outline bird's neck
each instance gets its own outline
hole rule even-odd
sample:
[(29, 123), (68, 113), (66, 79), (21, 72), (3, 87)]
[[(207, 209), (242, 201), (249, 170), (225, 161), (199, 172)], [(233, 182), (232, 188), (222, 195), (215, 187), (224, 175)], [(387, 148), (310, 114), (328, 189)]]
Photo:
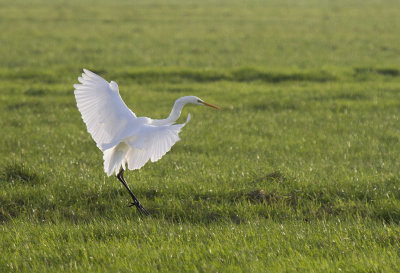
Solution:
[(168, 118), (164, 119), (157, 119), (153, 120), (152, 124), (155, 125), (166, 125), (171, 124), (176, 122), (180, 116), (183, 108), (188, 102), (185, 101), (180, 99), (177, 99), (175, 102), (173, 107)]

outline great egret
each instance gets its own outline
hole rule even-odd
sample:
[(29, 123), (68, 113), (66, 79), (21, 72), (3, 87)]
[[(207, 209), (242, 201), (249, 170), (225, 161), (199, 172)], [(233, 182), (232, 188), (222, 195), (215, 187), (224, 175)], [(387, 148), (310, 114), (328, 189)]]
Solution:
[(153, 119), (146, 117), (137, 117), (126, 105), (123, 101), (119, 93), (119, 89), (117, 83), (113, 81), (108, 82), (98, 75), (86, 69), (83, 69), (82, 77), (77, 78), (80, 84), (74, 84), (75, 91), (74, 92), (78, 108), (87, 127), (87, 129), (96, 143), (97, 147), (103, 152), (104, 166), (104, 170), (109, 176), (115, 173), (119, 181), (125, 186), (133, 200), (130, 206), (135, 206), (141, 214), (149, 214), (132, 192), (129, 187), (123, 176), (127, 164), (128, 169), (133, 170), (142, 168), (150, 159), (153, 162), (158, 161), (163, 155), (167, 153), (176, 142), (180, 140), (179, 133), (182, 128), (190, 119), (190, 113), (185, 123), (181, 124), (174, 124), (179, 117), (184, 106), (189, 103), (197, 105), (204, 105), (219, 109), (219, 107), (209, 104), (194, 96), (185, 96), (176, 100), (168, 118), (164, 119)]

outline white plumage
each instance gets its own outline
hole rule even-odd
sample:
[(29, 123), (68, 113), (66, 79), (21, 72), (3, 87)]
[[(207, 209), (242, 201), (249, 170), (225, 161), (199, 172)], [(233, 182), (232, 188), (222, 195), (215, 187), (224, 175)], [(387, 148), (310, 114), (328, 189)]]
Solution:
[[(98, 148), (104, 152), (104, 170), (109, 177), (113, 173), (117, 174), (121, 167), (124, 169), (127, 162), (129, 170), (140, 169), (150, 160), (154, 162), (158, 160), (171, 149), (172, 146), (180, 139), (178, 135), (181, 129), (186, 124), (165, 125), (172, 122), (160, 120), (154, 120), (144, 117), (137, 117), (126, 105), (123, 101), (120, 95), (117, 83), (112, 81), (109, 83), (101, 77), (85, 68), (84, 73), (77, 80), (81, 83), (74, 85), (77, 104), (79, 110), (90, 134), (96, 143)], [(189, 114), (187, 122), (191, 119)]]

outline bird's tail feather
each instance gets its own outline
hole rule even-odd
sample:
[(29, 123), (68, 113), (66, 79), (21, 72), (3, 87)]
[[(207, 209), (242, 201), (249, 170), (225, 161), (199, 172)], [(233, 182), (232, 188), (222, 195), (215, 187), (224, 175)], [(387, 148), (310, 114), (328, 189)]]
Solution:
[(121, 142), (121, 143), (105, 151), (104, 152), (103, 156), (104, 162), (104, 171), (108, 174), (106, 175), (110, 176), (114, 173), (117, 174), (121, 168), (125, 169), (125, 165), (126, 161), (125, 157), (129, 149), (129, 146), (125, 143)]

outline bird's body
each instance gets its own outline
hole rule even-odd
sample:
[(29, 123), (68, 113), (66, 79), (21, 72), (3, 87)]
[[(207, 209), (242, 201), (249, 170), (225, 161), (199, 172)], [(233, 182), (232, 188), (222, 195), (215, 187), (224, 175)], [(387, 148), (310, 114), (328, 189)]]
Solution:
[(169, 116), (165, 119), (153, 119), (146, 117), (137, 117), (126, 105), (119, 94), (118, 86), (115, 81), (108, 82), (96, 74), (88, 70), (84, 69), (84, 73), (78, 78), (79, 84), (74, 84), (77, 106), (87, 127), (87, 129), (96, 143), (97, 147), (103, 152), (104, 166), (104, 170), (110, 177), (114, 172), (134, 198), (134, 204), (139, 208), (135, 201), (141, 206), (130, 190), (123, 177), (123, 170), (128, 169), (133, 170), (142, 168), (149, 160), (155, 162), (168, 152), (175, 143), (180, 140), (179, 133), (182, 128), (190, 119), (190, 113), (184, 124), (175, 124), (176, 120), (179, 118), (183, 107), (189, 103), (200, 105), (205, 105), (218, 108), (203, 101), (197, 97), (193, 96), (187, 96), (177, 99)]

